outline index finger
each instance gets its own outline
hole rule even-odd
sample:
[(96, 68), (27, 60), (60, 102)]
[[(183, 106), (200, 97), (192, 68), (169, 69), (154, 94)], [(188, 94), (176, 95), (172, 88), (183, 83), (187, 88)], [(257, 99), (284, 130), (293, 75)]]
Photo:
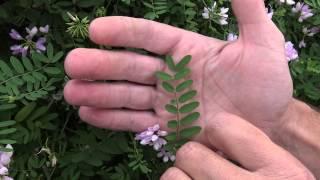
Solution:
[(164, 24), (144, 19), (116, 16), (111, 17), (103, 17), (95, 19), (90, 25), (89, 32), (91, 40), (98, 44), (108, 45), (113, 46), (128, 47), (139, 48), (143, 49), (159, 54), (167, 54), (175, 49), (175, 48), (183, 38), (184, 36), (188, 35), (192, 35), (197, 36), (196, 34), (188, 31), (177, 28)]
[(244, 167), (252, 172), (267, 173), (275, 169), (285, 168), (294, 169), (304, 169), (303, 165), (289, 153), (274, 143), (260, 130), (240, 117), (226, 113), (222, 113), (215, 116), (214, 120), (210, 121), (209, 122), (206, 127), (205, 132), (210, 143), (215, 147), (220, 150), (232, 159), (240, 163)]

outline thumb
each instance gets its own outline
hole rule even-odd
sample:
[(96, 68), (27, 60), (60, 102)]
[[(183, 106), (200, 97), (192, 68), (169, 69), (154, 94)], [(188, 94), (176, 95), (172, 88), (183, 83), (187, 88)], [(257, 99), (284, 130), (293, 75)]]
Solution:
[(268, 21), (268, 18), (265, 9), (264, 1), (262, 0), (232, 0), (232, 7), (235, 14), (240, 25), (241, 24), (254, 24), (266, 21)]
[(232, 7), (238, 21), (239, 30), (240, 34), (240, 40), (247, 42), (250, 42), (250, 44), (257, 44), (272, 48), (278, 49), (284, 47), (284, 39), (282, 34), (273, 22), (268, 18), (267, 13), (265, 9), (265, 5), (263, 0), (232, 0)]

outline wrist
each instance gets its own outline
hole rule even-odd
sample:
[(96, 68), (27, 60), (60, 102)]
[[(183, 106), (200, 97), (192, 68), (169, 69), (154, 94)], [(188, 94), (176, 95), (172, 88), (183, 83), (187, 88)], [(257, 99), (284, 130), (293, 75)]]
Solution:
[(311, 108), (305, 104), (293, 98), (292, 98), (289, 104), (287, 109), (284, 113), (280, 118), (278, 122), (280, 123), (273, 129), (271, 134), (272, 134), (271, 138), (277, 143), (283, 146), (290, 146), (291, 141), (287, 140), (292, 138), (297, 135), (296, 134), (299, 129), (299, 123), (301, 127), (301, 123), (305, 123), (306, 119), (309, 119), (309, 117), (311, 113)]
[(293, 99), (289, 105), (287, 110), (284, 114), (280, 122), (282, 123), (278, 128), (273, 130), (272, 134), (273, 134), (272, 138), (274, 142), (275, 142), (281, 146), (292, 154), (307, 166), (318, 178), (320, 175), (320, 165), (319, 167), (320, 157), (318, 156), (320, 153), (320, 113), (306, 104), (297, 100)]
[(312, 142), (312, 136), (307, 136), (309, 135), (309, 131), (313, 129), (313, 126), (317, 126), (320, 125), (320, 114), (306, 104), (296, 99), (292, 99), (289, 105), (287, 110), (280, 119), (281, 124), (279, 124), (278, 128), (273, 130), (273, 135), (272, 139), (279, 144), (286, 147), (287, 146), (293, 148), (296, 146), (295, 140), (306, 142), (304, 143)]

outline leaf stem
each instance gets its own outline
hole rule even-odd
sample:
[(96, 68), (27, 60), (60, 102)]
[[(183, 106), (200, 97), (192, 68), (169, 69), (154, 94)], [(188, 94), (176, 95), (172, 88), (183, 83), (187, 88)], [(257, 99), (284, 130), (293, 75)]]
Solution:
[(39, 71), (43, 69), (50, 64), (47, 64), (43, 66), (42, 67), (35, 70), (29, 71), (26, 72), (18, 75), (15, 75), (1, 82), (0, 81), (0, 85), (1, 85), (11, 80), (12, 79), (23, 76), (29, 74), (33, 72), (35, 72)]
[(176, 103), (176, 107), (178, 111), (177, 112), (177, 123), (176, 136), (177, 134), (176, 139), (177, 140), (181, 139), (180, 138), (180, 126), (181, 126), (180, 122), (180, 118), (179, 105), (177, 94), (176, 89), (174, 92), (174, 96)]

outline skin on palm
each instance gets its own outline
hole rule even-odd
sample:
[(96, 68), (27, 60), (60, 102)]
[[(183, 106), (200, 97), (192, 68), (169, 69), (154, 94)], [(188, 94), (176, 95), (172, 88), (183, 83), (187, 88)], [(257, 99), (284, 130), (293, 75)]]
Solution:
[[(90, 38), (98, 44), (140, 48), (159, 54), (168, 54), (173, 55), (174, 59), (179, 59), (188, 54), (193, 55), (193, 60), (189, 66), (192, 70), (192, 78), (195, 82), (194, 87), (198, 92), (198, 97), (202, 107), (198, 109), (202, 115), (200, 122), (203, 127), (218, 113), (223, 112), (233, 113), (248, 120), (264, 130), (270, 135), (272, 129), (276, 129), (280, 123), (279, 119), (286, 110), (292, 98), (292, 84), (287, 63), (284, 56), (284, 43), (283, 36), (271, 21), (266, 17), (263, 1), (235, 0), (232, 2), (234, 11), (239, 21), (240, 37), (236, 42), (230, 43), (154, 22), (145, 20), (123, 17), (107, 17), (97, 19), (90, 24)], [(157, 122), (165, 129), (167, 120), (173, 119), (171, 115), (164, 111), (164, 106), (170, 99), (160, 86), (154, 87), (157, 83), (154, 74), (158, 70), (162, 70), (166, 67), (159, 59), (128, 52), (116, 52), (88, 49), (77, 49), (68, 54), (65, 64), (65, 69), (69, 76), (74, 79), (67, 83), (64, 91), (66, 100), (72, 104), (80, 106), (80, 115), (83, 120), (99, 127), (121, 130), (141, 131)], [(85, 79), (96, 80), (120, 80), (120, 83), (100, 83), (89, 81), (84, 81)], [(131, 110), (120, 109), (123, 107)]]

